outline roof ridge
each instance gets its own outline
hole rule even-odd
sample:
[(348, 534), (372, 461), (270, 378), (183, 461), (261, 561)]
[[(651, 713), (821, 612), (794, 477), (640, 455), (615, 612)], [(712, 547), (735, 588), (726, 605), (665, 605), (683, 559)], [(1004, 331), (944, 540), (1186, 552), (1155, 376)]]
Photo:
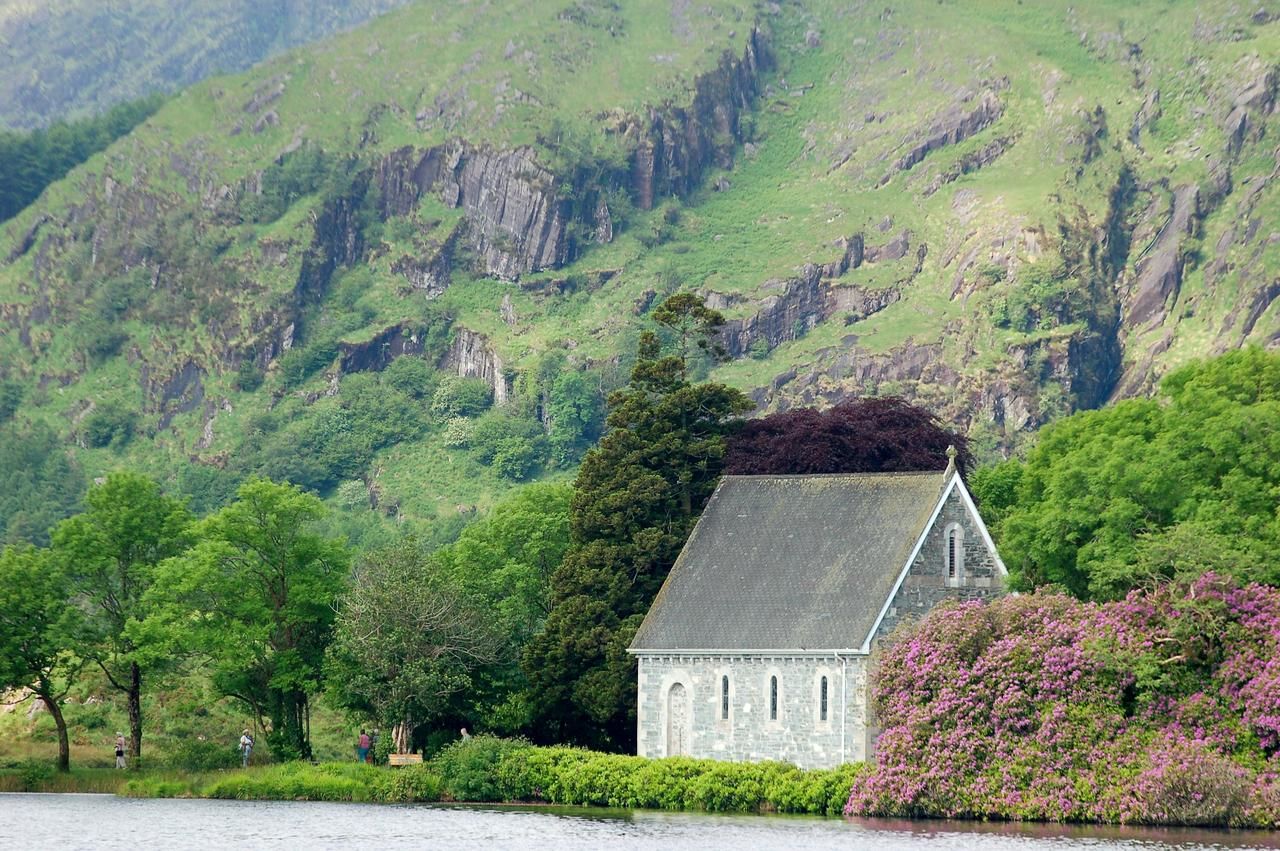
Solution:
[(886, 471), (834, 473), (766, 474), (724, 474), (721, 479), (804, 479), (882, 477), (896, 476), (901, 477), (922, 477), (926, 476), (935, 477), (945, 476), (948, 471), (940, 469), (923, 471)]

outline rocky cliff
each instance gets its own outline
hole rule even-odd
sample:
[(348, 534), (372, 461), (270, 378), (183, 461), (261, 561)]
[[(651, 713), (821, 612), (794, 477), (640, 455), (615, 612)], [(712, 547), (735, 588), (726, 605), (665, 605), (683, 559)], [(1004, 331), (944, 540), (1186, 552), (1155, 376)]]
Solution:
[[(985, 454), (1015, 451), (1043, 424), (1074, 410), (1147, 391), (1178, 363), (1244, 345), (1280, 346), (1280, 161), (1275, 140), (1280, 18), (1223, 1), (1118, 9), (1053, 0), (1032, 4), (907, 2), (890, 8), (816, 0), (794, 3), (538, 0), (451, 6), (422, 0), (328, 44), (192, 88), (0, 229), (0, 379), (19, 384), (36, 420), (60, 423), (69, 441), (102, 399), (136, 411), (154, 450), (173, 458), (234, 458), (264, 412), (285, 421), (340, 407), (343, 382), (365, 388), (401, 356), (489, 382), (514, 417), (533, 386), (544, 408), (552, 369), (587, 370), (597, 396), (620, 382), (646, 314), (670, 292), (696, 289), (727, 316), (722, 340), (732, 359), (709, 373), (752, 394), (762, 411), (874, 393), (903, 394), (967, 429)], [(403, 453), (437, 451), (425, 436)]]

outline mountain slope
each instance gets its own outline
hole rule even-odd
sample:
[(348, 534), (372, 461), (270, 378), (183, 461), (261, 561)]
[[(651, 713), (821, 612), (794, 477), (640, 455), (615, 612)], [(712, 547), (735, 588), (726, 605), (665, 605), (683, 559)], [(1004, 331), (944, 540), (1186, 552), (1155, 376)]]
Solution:
[[(730, 318), (724, 343), (736, 359), (711, 373), (752, 393), (763, 410), (872, 392), (904, 394), (965, 425), (986, 453), (1007, 450), (1052, 416), (1148, 390), (1163, 371), (1189, 358), (1279, 338), (1274, 127), (1280, 25), (1269, 10), (1182, 1), (1139, 10), (1117, 3), (906, 2), (893, 8), (820, 0), (783, 4), (580, 1), (465, 5), (419, 2), (338, 39), (190, 89), (135, 132), (75, 172), (0, 232), (0, 315), (4, 377), (27, 389), (22, 418), (47, 422), (84, 444), (84, 419), (105, 402), (141, 411), (146, 443), (77, 451), (91, 473), (125, 460), (161, 471), (192, 458), (211, 469), (229, 467), (264, 439), (257, 420), (318, 417), (358, 372), (378, 371), (401, 355), (424, 355), (442, 370), (487, 381), (500, 407), (552, 426), (552, 371), (585, 375), (602, 389), (618, 383), (647, 308), (676, 287), (697, 288)], [(466, 444), (438, 421), (419, 436), (380, 447), (359, 478), (407, 516), (445, 516), (510, 485), (455, 448)]]
[(129, 0), (107, 4), (91, 0), (0, 0), (0, 126), (25, 129), (43, 126), (56, 119), (104, 111), (112, 105), (158, 91), (172, 91), (214, 74), (243, 70), (274, 53), (328, 36), (403, 4), (406, 0), (275, 0), (250, 3), (229, 0)]

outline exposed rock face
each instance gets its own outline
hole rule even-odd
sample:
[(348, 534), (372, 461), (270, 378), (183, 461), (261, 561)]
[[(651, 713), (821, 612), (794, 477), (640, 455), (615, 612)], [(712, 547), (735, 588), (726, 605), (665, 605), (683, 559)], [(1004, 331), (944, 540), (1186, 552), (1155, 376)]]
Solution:
[(708, 166), (731, 168), (734, 149), (741, 140), (739, 118), (760, 92), (760, 73), (772, 65), (767, 43), (759, 30), (753, 30), (741, 58), (725, 54), (716, 70), (700, 76), (696, 82), (694, 99), (688, 107), (672, 105), (650, 109), (646, 115), (629, 117), (617, 130), (633, 149), (630, 162), (630, 190), (633, 202), (641, 209), (652, 209), (655, 199), (674, 194), (684, 198), (694, 189)]
[[(900, 260), (909, 253), (911, 235), (904, 231), (882, 245), (866, 246), (863, 234), (855, 234), (843, 240), (844, 250), (840, 258), (824, 264), (806, 264), (796, 278), (767, 280), (759, 289), (771, 293), (755, 302), (757, 311), (746, 319), (729, 319), (721, 329), (721, 343), (731, 357), (742, 357), (760, 340), (768, 351), (785, 342), (801, 337), (819, 323), (840, 312), (853, 321), (863, 319), (901, 299), (901, 290), (895, 287), (872, 290), (853, 285), (837, 284), (837, 279), (866, 262), (891, 262)], [(724, 310), (742, 303), (742, 297), (713, 292), (706, 293), (707, 305), (717, 310)]]
[(1126, 325), (1135, 326), (1158, 323), (1163, 320), (1171, 300), (1175, 298), (1182, 281), (1183, 258), (1183, 242), (1193, 231), (1199, 194), (1198, 188), (1193, 185), (1181, 185), (1173, 191), (1168, 221), (1159, 232), (1147, 254), (1137, 265), (1138, 278), (1126, 312)]
[[(480, 273), (512, 281), (530, 273), (561, 267), (575, 258), (580, 248), (570, 236), (570, 225), (579, 218), (595, 243), (611, 242), (616, 228), (610, 211), (599, 191), (608, 187), (578, 187), (591, 201), (579, 209), (560, 191), (563, 180), (539, 163), (532, 147), (495, 151), (454, 140), (423, 151), (405, 147), (383, 158), (373, 169), (372, 182), (378, 188), (383, 218), (410, 214), (424, 194), (435, 193), (444, 204), (465, 211), (464, 239), (477, 259)], [(765, 42), (754, 30), (741, 59), (726, 53), (716, 69), (698, 77), (691, 105), (651, 108), (644, 117), (628, 116), (614, 130), (633, 151), (628, 176), (605, 177), (606, 182), (628, 183), (634, 201), (641, 209), (651, 209), (655, 197), (673, 193), (684, 196), (693, 190), (709, 166), (730, 167), (734, 148), (741, 140), (739, 117), (757, 95), (759, 73), (768, 66)], [(418, 288), (434, 295), (446, 288), (455, 236), (435, 257), (426, 260), (407, 258), (396, 267)]]
[(1277, 89), (1280, 85), (1280, 69), (1272, 65), (1235, 93), (1222, 126), (1228, 137), (1228, 155), (1237, 155), (1246, 143), (1260, 139), (1263, 132), (1262, 119), (1272, 111), (1276, 101)]
[[(509, 151), (480, 150), (458, 140), (420, 152), (407, 148), (394, 152), (376, 165), (374, 178), (381, 193), (384, 217), (403, 215), (413, 210), (422, 195), (434, 191), (446, 205), (466, 211), (466, 239), (476, 255), (481, 273), (515, 281), (520, 275), (563, 265), (573, 257), (567, 233), (571, 212), (569, 202), (558, 195), (555, 175), (537, 163), (533, 148), (524, 147)], [(437, 270), (422, 288), (431, 289), (443, 279)]]
[(422, 353), (424, 349), (422, 336), (418, 329), (404, 324), (398, 324), (385, 329), (365, 343), (339, 343), (339, 361), (341, 372), (345, 374), (364, 371), (382, 371), (396, 358), (405, 355), (417, 355)]
[(457, 228), (450, 232), (439, 247), (420, 256), (405, 255), (392, 263), (392, 271), (403, 276), (415, 290), (423, 292), (428, 299), (436, 298), (444, 292), (450, 284), (454, 254), (458, 243), (463, 233), (463, 228)]
[(959, 161), (936, 176), (923, 191), (926, 197), (934, 194), (943, 186), (956, 180), (963, 175), (971, 173), (992, 164), (1013, 145), (1015, 139), (1008, 137), (1001, 137), (991, 141), (980, 149), (961, 157)]
[(174, 374), (157, 377), (145, 362), (140, 369), (140, 382), (145, 399), (144, 410), (160, 414), (159, 427), (165, 429), (176, 415), (197, 409), (204, 400), (203, 371), (195, 362), (187, 359)]
[(1002, 116), (1004, 107), (993, 86), (989, 87), (976, 96), (976, 104), (969, 106), (972, 97), (961, 100), (933, 123), (908, 149), (893, 165), (891, 172), (881, 179), (881, 183), (887, 183), (895, 173), (908, 170), (925, 159), (931, 152), (966, 139), (992, 124)]
[(441, 366), (463, 377), (479, 378), (488, 382), (493, 389), (495, 404), (501, 406), (507, 402), (511, 392), (510, 379), (505, 373), (502, 360), (495, 352), (485, 336), (462, 327), (456, 327), (453, 342), (445, 356)]
[(746, 353), (756, 340), (763, 339), (769, 349), (805, 333), (829, 314), (831, 301), (823, 284), (822, 268), (813, 264), (807, 264), (799, 277), (787, 280), (772, 280), (765, 283), (760, 290), (774, 292), (758, 302), (760, 308), (754, 315), (746, 319), (729, 320), (722, 328), (721, 339), (726, 350), (732, 357), (739, 357)]

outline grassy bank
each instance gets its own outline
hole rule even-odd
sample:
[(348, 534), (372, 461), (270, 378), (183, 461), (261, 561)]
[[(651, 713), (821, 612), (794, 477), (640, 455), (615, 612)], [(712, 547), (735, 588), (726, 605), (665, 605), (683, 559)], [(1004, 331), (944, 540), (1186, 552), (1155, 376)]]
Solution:
[(103, 793), (120, 793), (129, 778), (129, 773), (111, 768), (76, 768), (67, 773), (55, 772), (53, 762), (41, 760), (31, 760), (14, 768), (0, 771), (0, 793), (13, 792)]
[(424, 802), (439, 801), (548, 803), (564, 805), (725, 812), (775, 812), (835, 815), (842, 810), (854, 778), (863, 767), (854, 765), (831, 770), (804, 770), (778, 763), (743, 764), (681, 758), (654, 760), (561, 747), (536, 747), (520, 742), (480, 736), (449, 747), (427, 765), (390, 769), (347, 763), (308, 764), (296, 763), (250, 769), (182, 775), (145, 775), (129, 779), (119, 792), (133, 797), (197, 797), (248, 800), (307, 800), (389, 802)]

